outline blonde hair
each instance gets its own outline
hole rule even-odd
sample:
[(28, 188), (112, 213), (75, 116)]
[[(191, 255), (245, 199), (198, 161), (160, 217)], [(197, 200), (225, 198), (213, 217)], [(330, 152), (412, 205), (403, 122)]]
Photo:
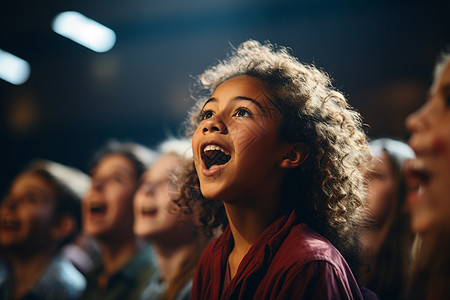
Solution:
[[(289, 171), (283, 186), (283, 201), (287, 208), (296, 209), (300, 218), (331, 241), (346, 257), (353, 258), (356, 254), (358, 241), (355, 232), (355, 227), (359, 225), (364, 194), (363, 177), (359, 168), (369, 160), (370, 154), (364, 133), (361, 128), (360, 115), (350, 107), (345, 98), (340, 92), (333, 88), (329, 76), (314, 66), (301, 63), (284, 47), (277, 47), (267, 42), (263, 44), (253, 40), (248, 40), (233, 50), (228, 57), (206, 71), (198, 77), (193, 96), (196, 102), (189, 114), (187, 133), (190, 137), (198, 126), (199, 113), (206, 100), (219, 85), (230, 78), (246, 75), (259, 79), (268, 86), (269, 96), (282, 117), (280, 128), (280, 137), (287, 142), (301, 142), (307, 146), (309, 154), (307, 159), (301, 167)], [(207, 211), (211, 213), (203, 219), (212, 226), (216, 226), (223, 222), (221, 203), (211, 203), (197, 192)], [(195, 174), (191, 173), (186, 181), (186, 193), (195, 194), (198, 187), (198, 179)], [(193, 167), (190, 172), (196, 172)]]

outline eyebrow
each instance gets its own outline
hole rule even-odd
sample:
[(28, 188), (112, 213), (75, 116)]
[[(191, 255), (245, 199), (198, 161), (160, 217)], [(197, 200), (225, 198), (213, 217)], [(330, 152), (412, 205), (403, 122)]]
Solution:
[[(249, 101), (253, 103), (261, 109), (261, 110), (266, 111), (266, 110), (259, 102), (252, 98), (244, 96), (237, 96), (231, 100), (237, 101), (235, 100), (245, 100)], [(203, 108), (210, 102), (214, 101), (214, 102), (218, 101), (218, 99), (213, 97), (207, 100), (203, 106)]]

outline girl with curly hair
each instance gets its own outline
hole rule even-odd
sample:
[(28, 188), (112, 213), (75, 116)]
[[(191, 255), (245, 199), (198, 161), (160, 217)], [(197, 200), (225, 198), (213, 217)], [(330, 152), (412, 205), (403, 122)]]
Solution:
[(358, 249), (357, 228), (360, 222), (363, 194), (363, 178), (360, 169), (370, 156), (358, 113), (351, 109), (343, 95), (332, 87), (328, 76), (313, 66), (302, 64), (284, 48), (249, 40), (235, 49), (229, 57), (207, 70), (199, 77), (197, 103), (191, 110), (189, 135), (193, 140), (194, 167), (185, 182), (185, 200), (196, 198), (202, 203), (204, 213), (201, 219), (209, 229), (223, 225), (224, 231), (220, 237), (209, 244), (202, 255), (195, 274), (191, 298), (199, 299), (362, 299), (361, 292), (349, 266), (343, 256), (355, 267)]

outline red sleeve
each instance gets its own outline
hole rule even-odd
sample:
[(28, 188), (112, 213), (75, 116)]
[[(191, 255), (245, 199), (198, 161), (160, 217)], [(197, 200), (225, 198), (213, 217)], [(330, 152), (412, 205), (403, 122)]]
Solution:
[(349, 278), (340, 272), (331, 264), (325, 261), (314, 261), (298, 268), (294, 268), (290, 270), (282, 282), (277, 294), (276, 299), (357, 299), (363, 299), (359, 287), (356, 283), (353, 278)]

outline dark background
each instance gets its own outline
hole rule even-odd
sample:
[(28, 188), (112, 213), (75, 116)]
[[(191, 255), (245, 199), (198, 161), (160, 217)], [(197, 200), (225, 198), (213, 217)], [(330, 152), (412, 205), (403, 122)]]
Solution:
[[(109, 139), (131, 140), (153, 147), (170, 134), (177, 135), (190, 105), (189, 86), (192, 82), (191, 75), (196, 75), (227, 53), (231, 45), (237, 45), (249, 38), (261, 41), (267, 40), (291, 48), (293, 54), (305, 63), (312, 63), (328, 72), (334, 79), (334, 84), (348, 97), (349, 101), (363, 116), (367, 134), (372, 138), (389, 136), (407, 140), (408, 134), (404, 127), (404, 118), (425, 100), (436, 57), (450, 42), (450, 1), (347, 1), (229, 0), (225, 1), (147, 0), (111, 0), (47, 1), (1, 0), (0, 5), (0, 48), (27, 60), (31, 66), (31, 76), (25, 84), (16, 86), (0, 80), (0, 190), (4, 190), (16, 173), (33, 158), (42, 157), (84, 169), (91, 155)], [(67, 10), (75, 10), (113, 29), (117, 35), (117, 43), (111, 51), (100, 55), (52, 32), (51, 23), (56, 14)]]

